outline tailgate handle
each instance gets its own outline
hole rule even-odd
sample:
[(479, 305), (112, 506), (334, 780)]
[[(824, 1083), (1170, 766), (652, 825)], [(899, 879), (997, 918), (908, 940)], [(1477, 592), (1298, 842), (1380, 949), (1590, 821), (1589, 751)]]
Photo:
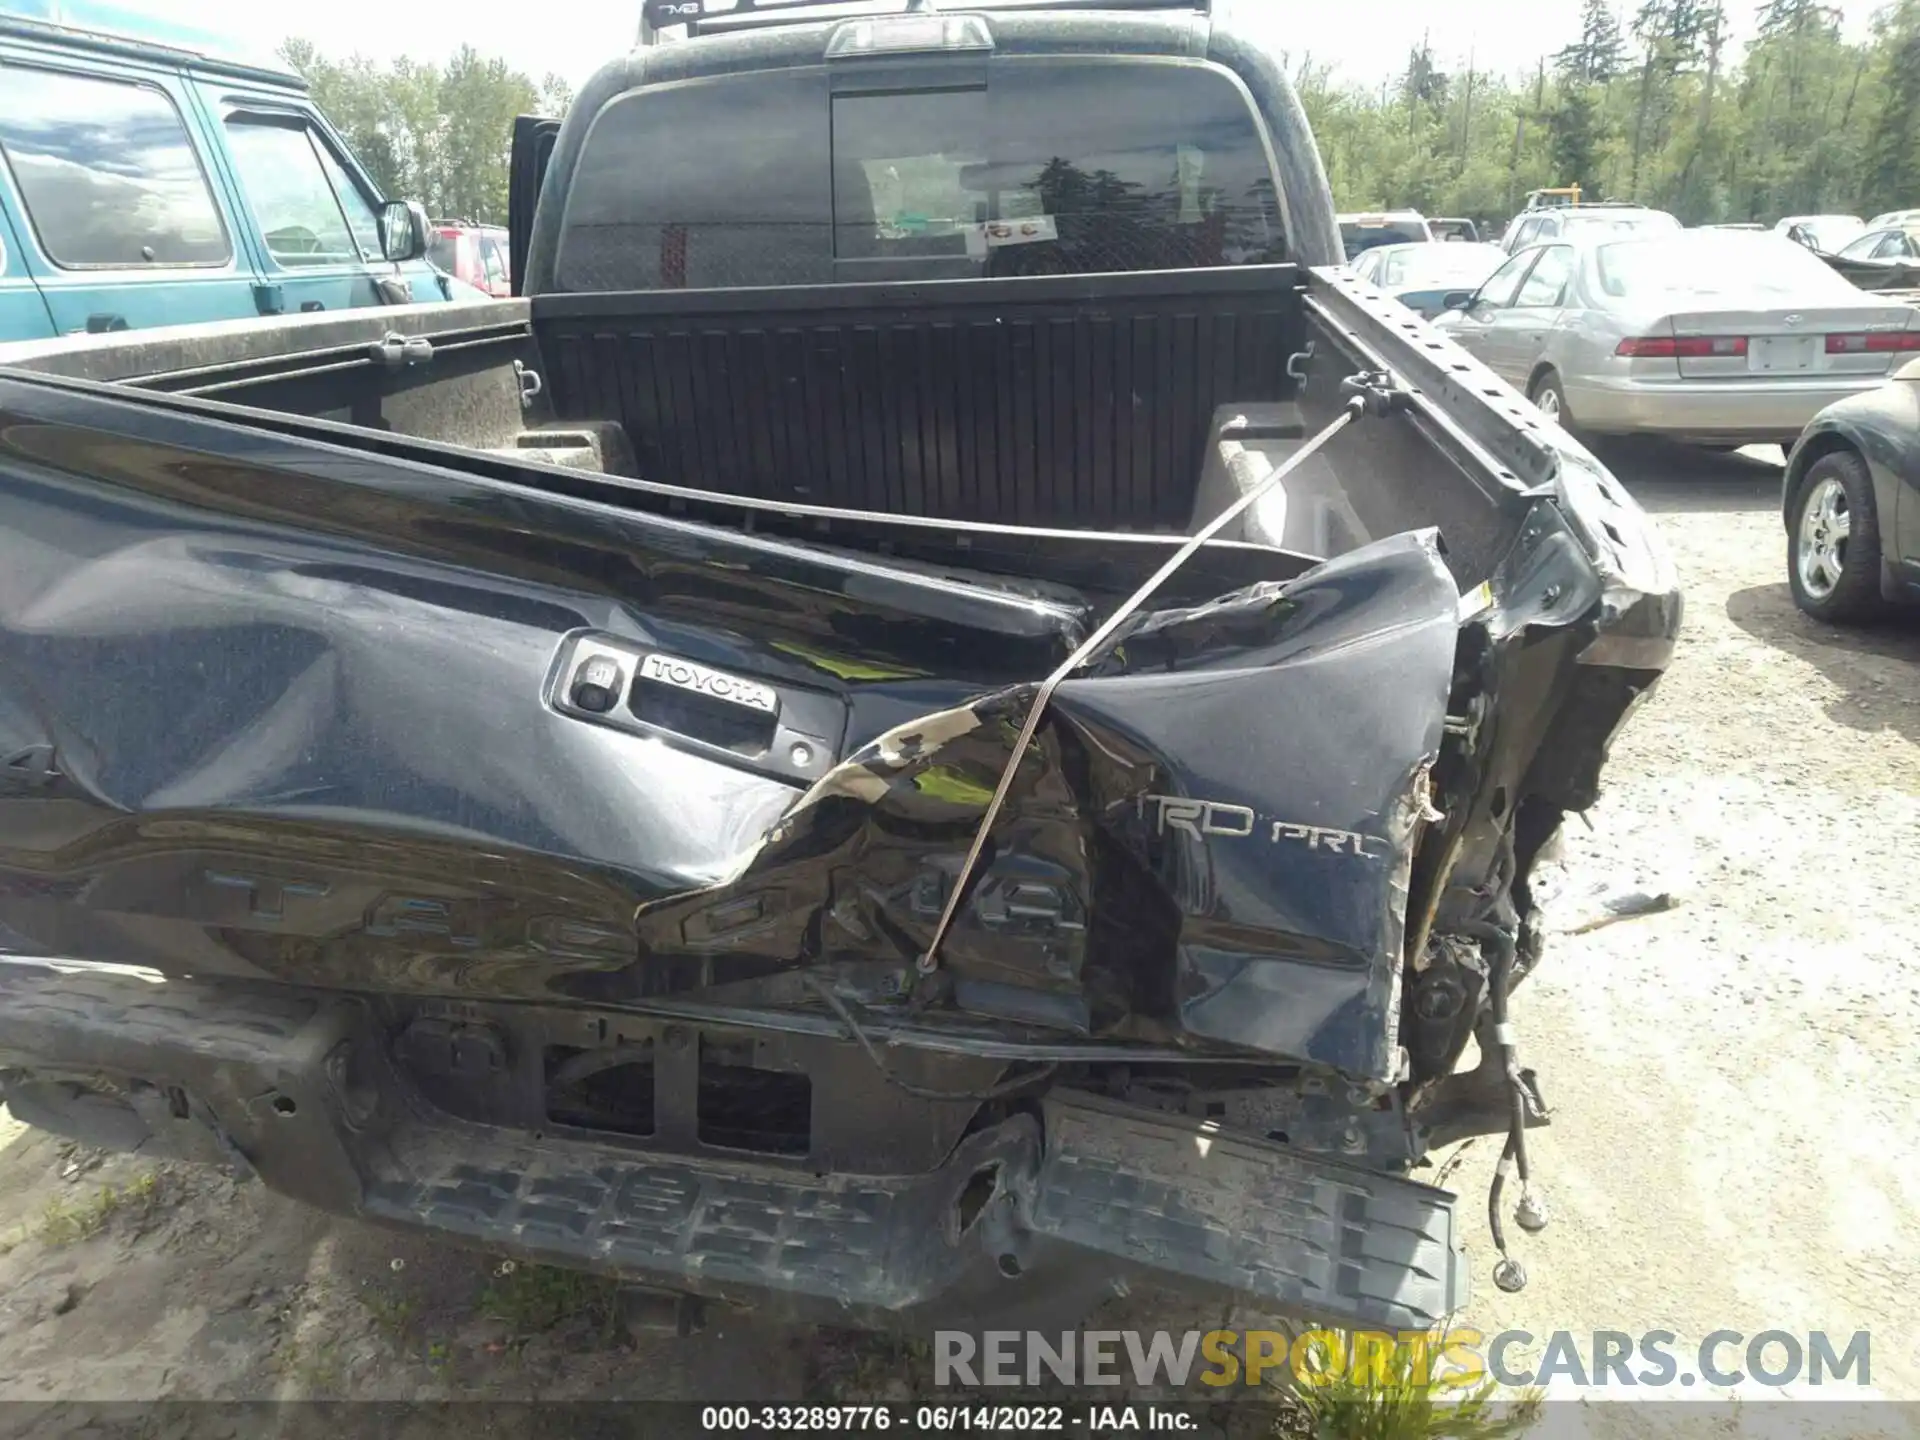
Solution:
[(705, 751), (729, 754), (737, 763), (791, 781), (812, 784), (836, 764), (847, 711), (845, 697), (820, 689), (749, 678), (621, 637), (584, 633), (566, 639), (547, 681), (549, 700), (561, 713), (633, 734), (668, 739)]
[(628, 703), (633, 713), (647, 724), (747, 756), (765, 754), (773, 745), (779, 726), (781, 703), (778, 691), (766, 685), (656, 651), (644, 657), (636, 669)]

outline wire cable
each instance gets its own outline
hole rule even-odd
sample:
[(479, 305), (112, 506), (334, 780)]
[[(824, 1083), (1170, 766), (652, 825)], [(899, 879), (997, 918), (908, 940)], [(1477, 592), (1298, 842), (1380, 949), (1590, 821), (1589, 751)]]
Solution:
[(1052, 1076), (1058, 1069), (1057, 1064), (1048, 1063), (1036, 1071), (979, 1091), (946, 1091), (918, 1085), (902, 1079), (890, 1069), (846, 1004), (830, 987), (813, 975), (803, 973), (799, 979), (820, 998), (843, 1024), (886, 1080), (900, 1090), (916, 1098), (934, 1101), (963, 1101), (986, 1102), (1008, 1098)]

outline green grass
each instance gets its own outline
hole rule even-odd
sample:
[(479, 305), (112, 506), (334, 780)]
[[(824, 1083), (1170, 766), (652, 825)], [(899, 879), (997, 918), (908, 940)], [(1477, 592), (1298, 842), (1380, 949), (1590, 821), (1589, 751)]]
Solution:
[(480, 1313), (505, 1325), (514, 1339), (524, 1339), (576, 1321), (586, 1324), (608, 1345), (617, 1337), (621, 1324), (617, 1282), (598, 1275), (552, 1266), (505, 1262), (482, 1293), (479, 1303)]
[(50, 1246), (65, 1246), (88, 1238), (100, 1232), (117, 1213), (136, 1211), (143, 1216), (152, 1210), (159, 1197), (159, 1176), (148, 1171), (123, 1189), (105, 1185), (84, 1200), (70, 1201), (57, 1199), (49, 1203), (42, 1215), (40, 1236)]
[(360, 1300), (376, 1327), (389, 1342), (397, 1346), (405, 1343), (413, 1332), (416, 1316), (416, 1308), (412, 1299), (377, 1288), (369, 1288), (360, 1295)]
[(931, 1398), (932, 1347), (929, 1342), (915, 1338), (821, 1327), (813, 1333), (806, 1393), (809, 1400), (871, 1402), (895, 1397), (903, 1383), (912, 1398)]
[(1542, 1396), (1533, 1390), (1514, 1400), (1496, 1400), (1498, 1387), (1493, 1380), (1466, 1381), (1447, 1366), (1434, 1362), (1446, 1346), (1444, 1331), (1418, 1347), (1401, 1344), (1392, 1349), (1329, 1357), (1324, 1347), (1316, 1347), (1312, 1358), (1320, 1378), (1302, 1379), (1289, 1393), (1297, 1415), (1276, 1422), (1275, 1433), (1312, 1436), (1314, 1440), (1512, 1440), (1539, 1422)]
[(345, 1380), (345, 1369), (337, 1346), (330, 1340), (323, 1340), (311, 1345), (295, 1344), (277, 1355), (271, 1363), (278, 1372), (299, 1395), (306, 1397), (337, 1393)]

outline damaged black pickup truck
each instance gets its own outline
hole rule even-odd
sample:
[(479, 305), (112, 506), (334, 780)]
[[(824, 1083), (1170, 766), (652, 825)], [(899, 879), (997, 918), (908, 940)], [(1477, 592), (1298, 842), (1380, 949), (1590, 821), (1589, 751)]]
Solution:
[(1272, 57), (1199, 9), (975, 8), (828, 18), (763, 1), (662, 34), (601, 70), (561, 125), (525, 120), (515, 135), (517, 300), (68, 339), (0, 353), (0, 1036), (5, 1098), (17, 1118), (99, 1144), (227, 1162), (314, 1206), (781, 1314), (902, 1328), (1079, 1311), (1137, 1284), (1173, 1286), (1344, 1326), (1428, 1327), (1463, 1303), (1467, 1268), (1451, 1195), (1419, 1181), (1430, 1150), (1476, 1132), (1523, 1141), (1545, 1114), (1506, 1005), (1542, 952), (1529, 874), (1566, 814), (1592, 804), (1612, 736), (1668, 663), (1681, 607), (1672, 570), (1640, 509), (1585, 451), (1411, 313), (1345, 277), (1328, 189), (1296, 97)]

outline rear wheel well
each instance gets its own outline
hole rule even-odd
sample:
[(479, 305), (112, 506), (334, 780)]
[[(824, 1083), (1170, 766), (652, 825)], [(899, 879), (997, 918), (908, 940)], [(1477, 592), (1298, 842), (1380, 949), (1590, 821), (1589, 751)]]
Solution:
[(1541, 362), (1535, 366), (1533, 370), (1528, 376), (1525, 393), (1530, 398), (1540, 381), (1544, 376), (1557, 374), (1554, 366), (1546, 362)]
[(1835, 431), (1824, 431), (1808, 440), (1791, 461), (1784, 481), (1782, 503), (1782, 524), (1790, 529), (1794, 507), (1807, 475), (1815, 463), (1826, 456), (1837, 453), (1851, 453), (1863, 456), (1856, 445), (1847, 437)]

